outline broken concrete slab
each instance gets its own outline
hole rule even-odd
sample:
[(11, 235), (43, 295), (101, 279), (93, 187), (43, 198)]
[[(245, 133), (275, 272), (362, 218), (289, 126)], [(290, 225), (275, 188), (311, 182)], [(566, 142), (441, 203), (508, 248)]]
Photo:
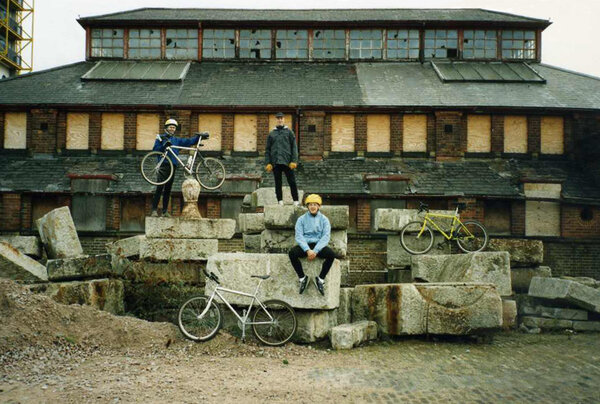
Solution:
[(48, 281), (48, 276), (46, 267), (18, 250), (8, 243), (0, 242), (0, 277), (18, 281), (31, 282)]
[[(251, 206), (256, 208), (257, 207), (264, 207), (270, 205), (276, 205), (278, 202), (276, 196), (274, 187), (266, 187), (264, 188), (259, 188), (252, 192), (251, 201)], [(282, 187), (282, 193), (284, 204), (291, 205), (293, 202), (290, 189), (289, 187)], [(299, 202), (302, 203), (304, 191), (298, 189)]]
[(10, 245), (22, 253), (31, 257), (38, 258), (42, 256), (41, 244), (39, 238), (34, 236), (4, 235), (6, 236), (0, 236), (0, 242), (4, 242)]
[(552, 278), (534, 277), (531, 282), (528, 295), (548, 299), (557, 299), (565, 301), (593, 312), (600, 313), (600, 290), (582, 284), (574, 281), (564, 279)]
[[(396, 235), (388, 235), (387, 240), (387, 267), (397, 268), (410, 267), (412, 263), (412, 259), (413, 255), (407, 252), (401, 245), (400, 236)], [(451, 253), (451, 243), (443, 243), (444, 237), (440, 234), (436, 232), (434, 235), (434, 244), (432, 249), (426, 255), (442, 255)]]
[[(321, 309), (330, 310), (339, 307), (340, 287), (340, 265), (339, 260), (335, 260), (325, 282), (325, 296), (321, 296), (311, 280), (320, 273), (323, 261), (322, 259), (316, 259), (312, 261), (301, 259), (305, 274), (310, 277), (311, 281), (302, 296), (298, 292), (298, 278), (287, 255), (280, 254), (217, 253), (208, 259), (207, 270), (216, 274), (220, 281), (220, 286), (248, 293), (253, 294), (260, 279), (249, 277), (253, 275), (272, 275), (262, 283), (258, 296), (260, 300), (278, 299), (286, 302), (295, 308), (308, 309)], [(226, 297), (231, 304), (248, 304), (248, 298), (243, 296), (228, 294)], [(207, 279), (205, 293), (209, 296), (213, 291), (216, 285), (214, 281)]]
[[(374, 220), (373, 226), (375, 231), (388, 231), (399, 232), (408, 223), (415, 220), (422, 221), (426, 212), (420, 212), (416, 209), (375, 209)], [(435, 221), (443, 228), (447, 227), (449, 228), (452, 221), (452, 218), (436, 218)], [(454, 215), (454, 210), (430, 210), (430, 213), (449, 215)]]
[(139, 283), (160, 284), (204, 284), (204, 275), (203, 270), (206, 266), (205, 261), (193, 262), (180, 262), (176, 261), (163, 263), (164, 262), (134, 261), (126, 268), (123, 274), (124, 278), (133, 282)]
[(163, 261), (205, 261), (212, 255), (218, 252), (218, 239), (169, 239), (147, 238), (140, 242), (140, 259), (149, 259)]
[(547, 307), (540, 305), (532, 306), (526, 305), (521, 307), (520, 312), (524, 315), (538, 317), (542, 317), (558, 319), (573, 320), (588, 321), (588, 312), (584, 310), (573, 309), (558, 307)]
[(83, 251), (69, 208), (65, 206), (51, 211), (36, 221), (37, 226), (42, 243), (45, 245), (48, 258), (53, 259), (69, 258), (83, 255)]
[(340, 293), (339, 306), (337, 310), (337, 323), (341, 324), (352, 323), (352, 314), (351, 310), (352, 302), (352, 294), (353, 288), (345, 288), (340, 288)]
[(332, 328), (330, 338), (332, 346), (335, 350), (344, 349), (350, 349), (364, 342), (377, 339), (377, 324), (373, 321), (365, 321), (367, 320), (348, 324), (342, 324)]
[(238, 223), (239, 231), (244, 234), (258, 234), (262, 232), (265, 228), (264, 217), (264, 213), (240, 213), (238, 216)]
[(552, 330), (573, 329), (573, 321), (569, 320), (555, 319), (539, 317), (526, 316), (521, 318), (521, 324), (522, 324), (529, 328), (538, 328), (544, 330)]
[(117, 256), (109, 254), (101, 254), (99, 255), (83, 256), (74, 258), (54, 259), (48, 260), (46, 266), (48, 274), (48, 279), (52, 281), (65, 280), (73, 280), (95, 278), (101, 278), (118, 276), (122, 275), (130, 261), (121, 259)]
[(578, 277), (562, 276), (559, 278), (569, 280), (591, 287), (595, 289), (600, 289), (600, 281), (589, 277)]
[(551, 268), (547, 266), (527, 267), (523, 267), (513, 268), (511, 265), (511, 281), (513, 290), (521, 292), (527, 292), (532, 278), (536, 276), (543, 277), (552, 277)]
[(394, 335), (444, 334), (465, 335), (497, 329), (502, 326), (502, 301), (494, 285), (478, 283), (434, 283), (432, 284), (395, 284), (361, 285), (356, 286), (352, 295), (352, 311), (353, 321), (368, 320), (375, 321), (384, 334)]
[[(306, 213), (308, 209), (304, 207), (291, 205), (271, 205), (264, 208), (264, 222), (265, 228), (278, 230), (283, 229), (294, 229), (298, 218)], [(349, 223), (349, 207), (345, 205), (323, 205), (320, 209), (321, 213), (327, 217), (330, 223), (332, 230), (347, 230)]]
[(147, 238), (176, 239), (231, 239), (235, 233), (236, 221), (233, 219), (195, 219), (176, 217), (146, 217), (145, 226), (145, 233)]
[[(268, 253), (287, 253), (296, 245), (295, 236), (295, 232), (292, 230), (275, 230), (265, 229), (261, 234), (261, 252)], [(346, 256), (347, 252), (347, 232), (344, 230), (335, 230), (331, 232), (329, 246), (334, 252), (338, 258), (342, 258)]]
[(147, 237), (143, 235), (138, 235), (136, 236), (130, 237), (118, 240), (114, 242), (108, 243), (106, 244), (107, 253), (117, 255), (124, 257), (138, 257), (140, 253), (140, 245), (143, 240)]
[(543, 263), (543, 243), (541, 240), (525, 239), (499, 239), (495, 238), (490, 239), (485, 251), (507, 251), (510, 255), (510, 260), (511, 268), (522, 267), (535, 267)]
[(493, 283), (502, 297), (512, 295), (509, 255), (507, 252), (478, 252), (478, 253), (443, 255), (427, 255), (413, 256), (411, 269), (413, 279), (431, 282), (472, 282)]
[(512, 300), (502, 300), (503, 316), (503, 329), (509, 329), (516, 328), (517, 324), (517, 306), (516, 301)]
[(293, 341), (305, 343), (310, 343), (325, 339), (329, 334), (332, 328), (337, 325), (337, 317), (336, 310), (296, 310), (297, 324), (297, 330)]
[(49, 296), (58, 303), (69, 305), (73, 304), (88, 305), (100, 310), (106, 311), (110, 313), (118, 315), (124, 313), (124, 286), (122, 281), (117, 279), (94, 279), (96, 280), (66, 282), (50, 283), (38, 291)]
[(261, 249), (261, 234), (243, 234), (244, 251), (247, 253), (260, 253)]

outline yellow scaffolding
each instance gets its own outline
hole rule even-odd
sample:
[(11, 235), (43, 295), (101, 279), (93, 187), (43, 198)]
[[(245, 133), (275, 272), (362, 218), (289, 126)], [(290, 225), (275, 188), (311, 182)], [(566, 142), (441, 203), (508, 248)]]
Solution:
[[(34, 16), (34, 0), (0, 0), (0, 5), (6, 5), (6, 10), (0, 9), (0, 63), (4, 64), (13, 69), (19, 74), (32, 71), (33, 67), (33, 38)], [(14, 49), (10, 47), (14, 43)]]

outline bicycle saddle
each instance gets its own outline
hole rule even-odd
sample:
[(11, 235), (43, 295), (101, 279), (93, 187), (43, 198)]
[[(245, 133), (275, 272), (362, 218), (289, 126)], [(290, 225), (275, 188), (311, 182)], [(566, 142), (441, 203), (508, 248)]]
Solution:
[(271, 275), (251, 275), (251, 278), (257, 278), (265, 280), (271, 277), (269, 276)]

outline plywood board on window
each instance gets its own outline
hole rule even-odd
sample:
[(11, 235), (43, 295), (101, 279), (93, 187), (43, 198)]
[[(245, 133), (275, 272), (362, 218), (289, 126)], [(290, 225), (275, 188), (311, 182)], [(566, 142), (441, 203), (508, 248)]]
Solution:
[(405, 114), (403, 117), (403, 151), (408, 152), (426, 152), (427, 144), (427, 116), (423, 114)]
[(155, 142), (156, 136), (160, 132), (159, 119), (159, 115), (157, 114), (142, 113), (137, 115), (136, 140), (136, 150), (151, 150)]
[(549, 116), (541, 118), (541, 154), (563, 154), (564, 150), (564, 121), (562, 117), (552, 117)]
[(355, 137), (355, 130), (354, 115), (348, 114), (337, 114), (332, 116), (331, 128), (332, 132), (331, 141), (331, 151), (336, 152), (352, 152), (356, 149), (354, 143)]
[(257, 115), (236, 114), (234, 118), (234, 144), (233, 151), (257, 151)]
[(525, 230), (526, 236), (560, 236), (560, 204), (556, 202), (530, 201), (526, 201), (526, 211)]
[(27, 114), (24, 112), (11, 112), (5, 114), (4, 149), (26, 149), (26, 136)]
[(369, 114), (367, 117), (367, 152), (390, 152), (390, 116), (381, 114)]
[(562, 185), (555, 183), (524, 183), (524, 192), (526, 197), (531, 198), (549, 198), (560, 199), (561, 195)]
[(124, 114), (118, 113), (103, 113), (102, 116), (101, 145), (101, 150), (123, 150), (124, 146)]
[(222, 146), (221, 144), (222, 138), (222, 114), (198, 114), (198, 132), (208, 132), (210, 136), (208, 140), (204, 140), (201, 150), (220, 151)]
[(488, 115), (468, 115), (467, 120), (467, 152), (485, 153), (491, 151), (491, 117)]
[(67, 113), (66, 142), (66, 148), (70, 150), (87, 150), (89, 146), (89, 114), (85, 113)]
[(503, 151), (506, 153), (527, 153), (527, 116), (504, 116), (504, 147)]
[[(284, 114), (284, 125), (288, 126), (289, 128), (293, 130), (292, 114)], [(273, 130), (276, 127), (277, 123), (276, 119), (275, 114), (271, 114), (273, 115), (269, 115), (269, 131)]]

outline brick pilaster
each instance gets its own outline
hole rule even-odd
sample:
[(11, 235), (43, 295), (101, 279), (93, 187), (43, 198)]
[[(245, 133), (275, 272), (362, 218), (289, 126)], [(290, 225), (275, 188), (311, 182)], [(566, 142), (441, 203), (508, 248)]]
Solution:
[(392, 114), (390, 118), (390, 151), (396, 154), (400, 154), (403, 150), (403, 114)]
[(299, 153), (302, 158), (315, 160), (316, 159), (322, 158), (324, 147), (324, 129), (325, 113), (321, 111), (305, 111), (300, 118), (299, 125)]
[(234, 114), (222, 114), (222, 149), (225, 153), (225, 151), (230, 152), (233, 150), (234, 136)]
[(91, 151), (96, 151), (100, 150), (101, 146), (101, 139), (102, 117), (102, 112), (92, 112), (89, 116), (89, 146)]
[(511, 234), (521, 236), (525, 235), (525, 201), (513, 201), (511, 204)]
[(23, 194), (21, 196), (21, 219), (20, 217), (21, 228), (25, 230), (32, 230), (32, 200), (31, 195)]
[(66, 148), (67, 115), (66, 111), (59, 111), (57, 117), (56, 142), (58, 143), (56, 144), (57, 150), (62, 150)]
[(491, 153), (502, 153), (504, 145), (504, 116), (500, 115), (491, 115)]
[(270, 128), (269, 127), (269, 114), (257, 114), (257, 150), (261, 156), (265, 154), (266, 142), (269, 132)]
[(331, 150), (332, 132), (332, 122), (331, 115), (327, 114), (324, 119), (323, 143), (323, 148), (324, 152), (330, 152)]
[(106, 218), (106, 226), (107, 230), (119, 230), (120, 226), (120, 200), (118, 196), (111, 196), (107, 197)]
[(461, 157), (466, 149), (466, 126), (464, 122), (466, 118), (461, 112), (451, 111), (441, 111), (435, 113), (435, 135), (436, 145), (435, 149), (436, 157)]
[(539, 154), (541, 150), (541, 118), (538, 116), (527, 116), (527, 135), (528, 153), (534, 153)]
[(2, 230), (16, 231), (20, 230), (21, 222), (21, 195), (14, 193), (6, 193), (2, 195), (2, 207), (3, 218), (0, 224)]
[(36, 153), (55, 153), (57, 146), (57, 118), (58, 112), (54, 109), (31, 109), (27, 118), (27, 148)]
[(434, 153), (435, 155), (436, 149), (436, 116), (433, 114), (427, 114), (426, 127), (427, 139), (426, 141), (427, 153)]
[(370, 232), (371, 226), (371, 222), (370, 201), (365, 199), (358, 199), (357, 202), (357, 232)]
[(136, 148), (137, 141), (136, 137), (137, 133), (137, 113), (129, 112), (124, 114), (124, 149), (129, 152), (135, 150)]
[(216, 199), (211, 198), (207, 199), (207, 218), (211, 218), (213, 219), (220, 218), (221, 212), (221, 203), (220, 199)]
[(356, 114), (354, 119), (355, 131), (354, 129), (355, 135), (355, 151), (360, 152), (367, 152), (367, 118), (366, 114)]

